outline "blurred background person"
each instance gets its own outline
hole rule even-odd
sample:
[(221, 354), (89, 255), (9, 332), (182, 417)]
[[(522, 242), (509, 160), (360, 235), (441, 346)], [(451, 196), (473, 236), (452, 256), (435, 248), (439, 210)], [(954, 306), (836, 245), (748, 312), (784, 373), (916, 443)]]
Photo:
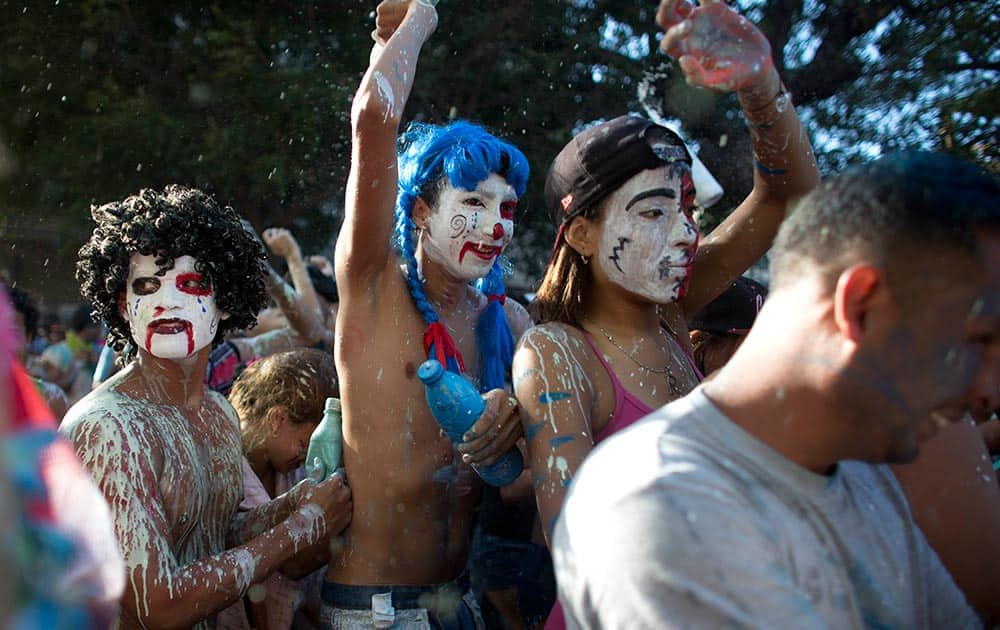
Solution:
[(750, 329), (767, 296), (767, 289), (759, 283), (742, 275), (721, 294), (696, 314), (691, 323), (690, 336), (694, 360), (700, 372), (707, 378), (724, 365), (742, 343)]

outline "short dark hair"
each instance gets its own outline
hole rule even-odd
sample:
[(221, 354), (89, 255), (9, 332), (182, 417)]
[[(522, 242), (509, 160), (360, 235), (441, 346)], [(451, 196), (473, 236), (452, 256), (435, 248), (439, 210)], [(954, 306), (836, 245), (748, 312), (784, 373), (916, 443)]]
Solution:
[(32, 298), (28, 292), (16, 286), (7, 286), (6, 288), (14, 309), (21, 314), (24, 325), (25, 339), (30, 339), (34, 337), (36, 333), (40, 315), (40, 311)]
[(80, 304), (75, 308), (70, 320), (70, 330), (77, 332), (82, 331), (91, 325), (96, 324), (91, 307), (85, 304)]
[(975, 250), (977, 228), (1000, 226), (1000, 182), (980, 168), (945, 154), (928, 152), (901, 152), (855, 167), (822, 183), (802, 199), (780, 228), (771, 252), (771, 288), (777, 289), (809, 268), (819, 270), (830, 283), (861, 254), (890, 268), (894, 264), (904, 264), (915, 246), (967, 251), (971, 256)]
[(210, 279), (214, 287), (216, 305), (230, 316), (220, 321), (215, 341), (221, 340), (228, 331), (252, 326), (260, 309), (266, 304), (268, 299), (263, 279), (263, 249), (256, 239), (244, 229), (236, 212), (230, 207), (223, 207), (202, 191), (177, 185), (169, 185), (162, 191), (144, 189), (122, 201), (91, 207), (91, 213), (96, 225), (90, 238), (79, 251), (76, 273), (83, 297), (93, 306), (95, 316), (103, 320), (108, 328), (108, 343), (128, 360), (135, 354), (134, 346), (130, 343), (129, 326), (119, 312), (119, 299), (125, 293), (131, 255), (135, 254), (155, 256), (161, 274), (171, 269), (177, 258), (188, 255), (196, 259), (196, 269)]
[(335, 303), (339, 303), (339, 293), (337, 284), (335, 279), (325, 274), (317, 267), (311, 264), (306, 266), (307, 271), (315, 291), (320, 296), (329, 302)]

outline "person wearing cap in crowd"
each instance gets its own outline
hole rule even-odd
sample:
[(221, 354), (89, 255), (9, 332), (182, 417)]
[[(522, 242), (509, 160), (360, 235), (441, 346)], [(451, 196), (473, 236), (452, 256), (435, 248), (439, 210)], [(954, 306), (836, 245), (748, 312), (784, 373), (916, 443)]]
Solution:
[[(514, 362), (514, 382), (528, 444), (529, 457), (542, 524), (548, 538), (576, 470), (597, 443), (664, 404), (691, 391), (700, 377), (683, 345), (688, 340), (684, 314), (695, 314), (767, 250), (791, 202), (806, 193), (820, 180), (810, 143), (773, 65), (769, 43), (760, 31), (725, 4), (713, 2), (694, 8), (683, 2), (663, 1), (656, 20), (666, 30), (662, 48), (678, 60), (689, 83), (738, 95), (751, 135), (755, 161), (754, 188), (744, 202), (699, 246), (699, 234), (691, 214), (696, 196), (688, 152), (678, 135), (639, 116), (623, 116), (581, 132), (559, 153), (549, 171), (545, 188), (547, 205), (561, 219), (555, 249), (534, 302), (537, 324), (521, 341)], [(561, 624), (558, 606), (549, 623)]]
[(696, 366), (706, 379), (725, 364), (737, 349), (749, 331), (766, 298), (767, 290), (763, 285), (742, 275), (734, 281), (726, 290), (695, 315), (690, 324), (690, 335), (693, 359)]
[[(664, 51), (678, 59), (689, 83), (725, 92), (736, 91), (750, 128), (756, 166), (753, 192), (699, 248), (699, 235), (691, 214), (696, 193), (691, 175), (691, 159), (681, 139), (671, 131), (639, 116), (625, 115), (590, 128), (573, 138), (555, 159), (546, 180), (546, 201), (560, 223), (555, 248), (533, 305), (540, 323), (522, 340), (515, 358), (515, 384), (526, 432), (539, 505), (548, 527), (553, 523), (574, 470), (597, 440), (690, 390), (700, 378), (683, 348), (688, 336), (682, 313), (696, 313), (766, 250), (789, 204), (817, 184), (818, 175), (810, 144), (771, 61), (770, 45), (757, 28), (723, 4), (711, 3), (678, 15), (679, 3), (663, 1), (657, 22), (668, 31), (663, 41)], [(663, 330), (661, 311), (664, 319), (677, 327)]]
[(561, 603), (578, 628), (734, 627), (775, 628), (975, 628), (980, 622), (921, 530), (888, 464), (912, 462), (939, 427), (963, 420), (971, 399), (996, 392), (1000, 375), (990, 356), (1000, 335), (1000, 288), (995, 271), (1000, 249), (1000, 183), (979, 168), (943, 154), (911, 153), (888, 156), (831, 178), (803, 199), (781, 226), (770, 255), (770, 294), (742, 346), (712, 380), (603, 443), (580, 468), (556, 528), (553, 554)]
[[(512, 239), (517, 200), (526, 188), (529, 164), (518, 148), (463, 120), (443, 126), (414, 124), (398, 139), (401, 117), (412, 89), (419, 53), (438, 23), (433, 1), (381, 2), (376, 10), (375, 46), (352, 107), (352, 153), (343, 224), (335, 252), (335, 271), (340, 295), (335, 352), (343, 405), (344, 464), (358, 510), (341, 546), (332, 550), (323, 591), (323, 622), (335, 627), (372, 627), (373, 623), (411, 627), (482, 627), (481, 617), (466, 572), (480, 484), (468, 464), (489, 464), (514, 445), (521, 433), (514, 400), (505, 391), (515, 340), (531, 323), (525, 308), (505, 297), (499, 256)], [(429, 407), (416, 369), (431, 357), (453, 372), (464, 373), (483, 394), (487, 407), (458, 449), (444, 436)]]

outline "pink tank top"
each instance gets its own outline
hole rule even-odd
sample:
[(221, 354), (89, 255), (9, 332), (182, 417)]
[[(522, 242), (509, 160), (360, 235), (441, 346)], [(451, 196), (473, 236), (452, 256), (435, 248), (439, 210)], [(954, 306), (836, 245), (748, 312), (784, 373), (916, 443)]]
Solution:
[(624, 388), (614, 371), (604, 358), (590, 334), (582, 330), (586, 340), (611, 379), (615, 397), (615, 406), (611, 418), (605, 427), (594, 436), (594, 445), (598, 444), (611, 435), (629, 426), (641, 418), (651, 413), (652, 409)]
[[(615, 433), (629, 426), (652, 412), (651, 408), (627, 390), (623, 386), (615, 373), (595, 344), (590, 334), (581, 329), (588, 343), (608, 374), (611, 380), (615, 395), (615, 406), (611, 418), (606, 426), (593, 437), (595, 446)], [(544, 626), (545, 630), (563, 630), (567, 627), (561, 603), (557, 600)], [(703, 377), (700, 372), (694, 364), (692, 359), (685, 351), (685, 356), (700, 381)]]

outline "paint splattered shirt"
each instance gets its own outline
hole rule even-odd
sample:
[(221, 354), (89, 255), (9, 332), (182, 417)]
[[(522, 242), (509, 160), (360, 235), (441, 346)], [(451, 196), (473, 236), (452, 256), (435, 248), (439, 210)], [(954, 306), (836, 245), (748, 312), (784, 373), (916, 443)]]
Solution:
[(831, 476), (818, 475), (796, 465), (733, 424), (698, 390), (610, 439), (594, 451), (575, 479), (556, 530), (553, 551), (561, 600), (571, 626), (613, 628), (657, 628), (667, 626), (794, 628), (889, 628), (980, 627), (976, 616), (912, 519), (905, 498), (888, 467), (842, 461)]

